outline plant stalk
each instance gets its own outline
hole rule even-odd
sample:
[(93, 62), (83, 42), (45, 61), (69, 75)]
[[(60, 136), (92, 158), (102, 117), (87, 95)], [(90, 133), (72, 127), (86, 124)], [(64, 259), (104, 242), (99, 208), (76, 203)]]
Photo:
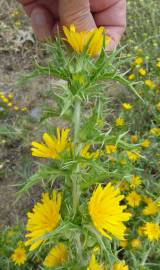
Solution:
[(79, 98), (77, 97), (75, 101), (74, 117), (74, 121), (73, 119), (74, 123), (74, 146), (77, 142), (78, 138), (78, 134), (80, 127), (80, 120), (81, 106), (81, 102)]

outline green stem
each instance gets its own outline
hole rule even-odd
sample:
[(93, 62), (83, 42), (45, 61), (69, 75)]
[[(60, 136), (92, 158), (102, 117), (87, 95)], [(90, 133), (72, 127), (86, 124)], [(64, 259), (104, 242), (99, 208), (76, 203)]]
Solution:
[(74, 117), (74, 144), (76, 144), (78, 139), (78, 134), (80, 127), (80, 119), (81, 107), (81, 103), (79, 98), (77, 97), (75, 101)]
[(144, 266), (152, 249), (152, 245), (144, 255), (141, 265), (142, 266)]
[(83, 264), (82, 248), (80, 237), (80, 233), (76, 233), (75, 239), (76, 243), (77, 253), (78, 256), (77, 256), (81, 266), (82, 263)]
[(77, 180), (75, 176), (72, 180), (72, 200), (73, 204), (74, 216), (76, 213), (79, 200), (79, 190), (78, 189)]

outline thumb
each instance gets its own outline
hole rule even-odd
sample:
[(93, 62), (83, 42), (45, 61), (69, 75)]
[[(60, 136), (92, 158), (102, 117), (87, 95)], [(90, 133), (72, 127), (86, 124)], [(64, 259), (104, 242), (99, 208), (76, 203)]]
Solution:
[(90, 5), (89, 0), (78, 0), (80, 1), (74, 0), (60, 0), (59, 3), (59, 13), (61, 26), (62, 25), (71, 26), (69, 25), (74, 24), (77, 30), (80, 31), (89, 31), (94, 28), (96, 27), (93, 17), (90, 11)]

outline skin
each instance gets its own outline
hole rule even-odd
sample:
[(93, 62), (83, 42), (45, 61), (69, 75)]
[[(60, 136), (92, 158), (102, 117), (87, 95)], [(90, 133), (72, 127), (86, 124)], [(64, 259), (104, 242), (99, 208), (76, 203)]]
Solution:
[(43, 40), (49, 37), (54, 35), (57, 30), (57, 26), (61, 26), (63, 25), (70, 26), (73, 22), (77, 31), (89, 31), (97, 26), (104, 26), (108, 35), (111, 37), (111, 41), (108, 50), (111, 50), (116, 47), (119, 42), (122, 35), (125, 29), (126, 23), (126, 0), (62, 0), (18, 0), (23, 5), (26, 12), (31, 19), (33, 29), (36, 35), (39, 40)]

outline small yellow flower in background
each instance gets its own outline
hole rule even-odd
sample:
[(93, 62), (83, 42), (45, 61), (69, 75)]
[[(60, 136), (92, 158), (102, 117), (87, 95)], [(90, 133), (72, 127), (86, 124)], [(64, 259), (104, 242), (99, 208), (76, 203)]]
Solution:
[(136, 135), (132, 135), (131, 138), (131, 143), (136, 143), (138, 140), (138, 136)]
[(142, 181), (139, 176), (133, 175), (131, 178), (131, 186), (130, 184), (131, 188), (135, 188), (134, 189), (140, 185), (141, 185)]
[[(89, 56), (95, 56), (101, 52), (103, 46), (104, 34), (104, 28), (102, 27), (96, 28), (90, 32), (76, 32), (75, 26), (73, 25), (71, 25), (69, 30), (66, 26), (63, 26), (63, 30), (66, 37), (65, 39), (70, 45), (78, 54), (82, 53), (87, 46), (88, 46), (87, 51)], [(110, 38), (108, 37), (106, 37), (106, 44), (108, 45)]]
[(68, 251), (67, 246), (62, 243), (60, 243), (58, 244), (50, 250), (50, 251), (46, 257), (43, 263), (45, 267), (53, 267), (63, 264), (67, 259), (68, 255)]
[(136, 77), (135, 74), (131, 74), (128, 76), (128, 80), (135, 80)]
[(141, 76), (145, 76), (147, 72), (146, 71), (146, 70), (142, 68), (141, 67), (138, 71)]
[(13, 261), (15, 265), (19, 265), (19, 266), (24, 264), (27, 258), (26, 250), (25, 249), (22, 242), (18, 243), (18, 244), (17, 248), (16, 248), (11, 256), (12, 263)]
[(130, 205), (132, 207), (138, 207), (139, 206), (141, 201), (141, 197), (137, 192), (133, 191), (131, 192), (130, 192), (126, 198), (126, 199), (128, 203), (128, 205)]
[(60, 159), (60, 155), (59, 154), (63, 152), (69, 145), (68, 139), (68, 135), (70, 131), (70, 129), (65, 129), (59, 130), (61, 129), (57, 128), (57, 137), (54, 136), (53, 139), (48, 133), (44, 133), (43, 135), (43, 139), (45, 143), (46, 144), (42, 143), (32, 142), (32, 146), (34, 146), (31, 148), (32, 152), (32, 156), (48, 158), (57, 159), (57, 160)]
[(16, 112), (17, 111), (19, 110), (19, 107), (15, 105), (13, 108)]
[(138, 160), (140, 157), (140, 156), (138, 152), (128, 151), (127, 152), (128, 159), (134, 162)]
[(116, 263), (113, 265), (113, 270), (129, 270), (128, 265), (126, 265), (124, 261), (120, 261), (122, 262)]
[(124, 221), (128, 221), (132, 214), (125, 212), (122, 210), (126, 209), (126, 205), (120, 205), (120, 201), (125, 197), (122, 195), (120, 195), (120, 191), (112, 186), (109, 182), (104, 188), (100, 185), (96, 188), (92, 195), (88, 204), (89, 213), (91, 217), (93, 223), (96, 228), (101, 234), (105, 236), (111, 240), (112, 239), (111, 234), (120, 240), (124, 240), (124, 235), (126, 228), (126, 227), (123, 223)]
[(152, 80), (145, 80), (145, 84), (149, 89), (153, 90), (154, 89), (156, 85), (155, 84)]
[(14, 95), (12, 94), (14, 93), (10, 93), (9, 95), (8, 93), (8, 98), (11, 99), (12, 99)]
[(17, 20), (15, 23), (15, 26), (19, 28), (21, 25), (21, 21)]
[(133, 106), (129, 103), (123, 103), (122, 105), (123, 109), (127, 110), (131, 110)]
[(79, 83), (80, 85), (84, 85), (85, 83), (85, 79), (84, 75), (76, 73), (77, 74), (73, 74), (72, 77), (73, 81), (75, 81)]
[(21, 108), (22, 113), (23, 112), (26, 112), (27, 111), (27, 107), (25, 107)]
[(127, 160), (122, 160), (124, 159), (120, 160), (119, 162), (121, 166), (125, 166), (127, 162), (125, 161)]
[(135, 249), (137, 249), (141, 248), (141, 241), (138, 239), (133, 239), (131, 242), (131, 247)]
[(54, 191), (50, 200), (49, 195), (48, 193), (43, 193), (42, 196), (41, 203), (37, 203), (34, 207), (32, 211), (27, 214), (28, 220), (26, 227), (26, 230), (30, 232), (26, 234), (26, 237), (31, 239), (26, 241), (25, 245), (30, 247), (30, 251), (31, 251), (37, 248), (41, 243), (45, 241), (46, 240), (41, 240), (37, 239), (48, 233), (54, 230), (59, 224), (61, 216), (60, 215), (59, 210), (60, 212), (61, 202), (61, 195), (59, 192), (58, 194)]
[(142, 65), (143, 63), (143, 58), (141, 57), (136, 57), (134, 61), (134, 65)]
[(160, 113), (160, 102), (156, 104), (156, 108), (158, 112), (159, 111)]
[(147, 205), (143, 210), (143, 214), (147, 216), (149, 215), (153, 215), (157, 213), (158, 213), (159, 209), (156, 202), (154, 202), (151, 198), (147, 197), (145, 197), (144, 200)]
[(123, 240), (125, 241), (119, 241), (119, 246), (123, 248), (126, 248), (128, 245), (128, 240)]
[(150, 131), (150, 132), (153, 136), (158, 137), (160, 136), (160, 128), (152, 128)]
[(98, 158), (100, 154), (100, 151), (98, 150), (94, 151), (96, 152), (91, 152), (89, 151), (90, 145), (88, 144), (86, 145), (82, 148), (80, 152), (80, 156), (87, 159), (93, 159), (94, 160)]
[(109, 144), (111, 145), (106, 145), (105, 148), (107, 154), (111, 154), (116, 152), (117, 151), (117, 147), (115, 145)]
[(140, 226), (139, 226), (137, 230), (137, 233), (141, 236), (145, 235), (144, 234), (144, 232), (145, 228), (144, 230), (144, 225)]
[(13, 106), (12, 105), (12, 103), (10, 102), (6, 105), (9, 107)]
[(150, 222), (146, 222), (144, 226), (144, 235), (146, 235), (150, 241), (158, 240), (160, 237), (160, 226), (157, 224)]
[(87, 268), (87, 270), (104, 270), (104, 267), (99, 264), (98, 263), (96, 260), (95, 254), (93, 253), (90, 260), (89, 264)]
[(147, 139), (146, 139), (140, 143), (141, 146), (145, 148), (147, 148), (151, 145), (151, 141)]
[(118, 118), (116, 118), (115, 122), (116, 126), (123, 126), (125, 123), (124, 119), (120, 117)]
[(160, 62), (159, 60), (156, 64), (156, 67), (159, 68), (160, 68)]

